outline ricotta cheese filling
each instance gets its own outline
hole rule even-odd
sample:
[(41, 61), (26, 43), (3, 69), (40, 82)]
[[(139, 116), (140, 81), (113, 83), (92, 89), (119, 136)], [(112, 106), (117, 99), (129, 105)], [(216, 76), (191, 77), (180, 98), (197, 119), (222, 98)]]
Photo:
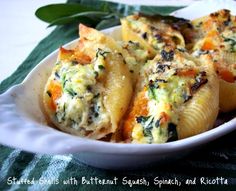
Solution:
[(56, 121), (64, 126), (70, 127), (77, 130), (84, 129), (87, 131), (93, 131), (96, 129), (110, 125), (110, 117), (104, 106), (103, 99), (103, 85), (100, 81), (100, 79), (105, 77), (105, 72), (106, 68), (105, 57), (110, 52), (106, 52), (100, 49), (98, 49), (95, 59), (88, 64), (84, 64), (73, 61), (60, 61), (56, 64), (56, 68), (54, 74), (54, 80), (56, 80), (61, 84), (62, 92), (62, 96), (56, 100), (56, 108), (55, 117)]
[(135, 118), (136, 122), (132, 132), (132, 141), (136, 143), (163, 143), (170, 141), (177, 140), (178, 138), (176, 127), (178, 125), (179, 117), (183, 105), (189, 101), (193, 96), (193, 95), (203, 84), (207, 83), (207, 76), (206, 72), (202, 71), (195, 67), (193, 62), (191, 67), (188, 60), (182, 59), (186, 65), (182, 64), (177, 64), (178, 60), (173, 60), (174, 58), (165, 59), (151, 61), (147, 63), (144, 69), (145, 81), (145, 95), (148, 100), (147, 110), (148, 110), (147, 115), (140, 115)]

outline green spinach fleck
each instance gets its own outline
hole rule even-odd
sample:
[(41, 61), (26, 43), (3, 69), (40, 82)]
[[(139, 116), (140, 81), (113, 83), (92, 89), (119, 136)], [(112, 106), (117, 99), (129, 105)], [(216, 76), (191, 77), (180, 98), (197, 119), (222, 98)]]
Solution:
[(170, 52), (163, 50), (161, 52), (162, 59), (165, 61), (172, 61), (174, 58), (174, 51), (172, 50), (168, 51)]
[(100, 70), (104, 70), (106, 68), (102, 65), (98, 65), (98, 67)]
[(66, 88), (65, 90), (72, 98), (76, 96), (78, 94), (71, 88)]
[(226, 37), (222, 36), (224, 38), (224, 42), (226, 42), (230, 44), (230, 50), (231, 52), (235, 52), (236, 50), (236, 38), (231, 37), (230, 39), (230, 37)]
[(151, 132), (153, 128), (153, 125), (154, 117), (151, 118), (151, 116), (138, 116), (140, 117), (136, 117), (137, 124), (138, 123), (140, 123), (142, 125), (143, 129), (143, 133), (145, 137), (151, 137), (152, 139), (152, 132)]
[(107, 51), (105, 51), (99, 48), (98, 48), (96, 53), (96, 57), (97, 59), (100, 54), (105, 60), (106, 55), (111, 52)]

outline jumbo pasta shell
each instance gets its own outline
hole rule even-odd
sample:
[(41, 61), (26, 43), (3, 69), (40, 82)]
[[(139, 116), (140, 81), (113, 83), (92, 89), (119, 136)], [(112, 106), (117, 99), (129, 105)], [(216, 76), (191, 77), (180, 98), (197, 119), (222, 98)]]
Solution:
[[(136, 143), (161, 143), (178, 139), (182, 139), (188, 137), (204, 132), (212, 128), (217, 116), (219, 108), (219, 84), (217, 76), (215, 72), (213, 64), (208, 56), (206, 56), (201, 62), (185, 52), (184, 53), (177, 50), (163, 50), (162, 54), (158, 54), (154, 59), (145, 65), (142, 71), (142, 77), (136, 88), (136, 94), (130, 109), (124, 121), (123, 130), (124, 140)], [(209, 63), (206, 66), (202, 61)]]
[(197, 32), (195, 38), (195, 44), (193, 48), (194, 53), (192, 53), (198, 57), (201, 57), (201, 55), (207, 54), (211, 55), (211, 57), (214, 63), (216, 71), (220, 80), (219, 97), (219, 101), (220, 111), (225, 112), (231, 111), (236, 109), (235, 83), (236, 75), (236, 67), (235, 63), (236, 59), (236, 17), (230, 14), (230, 11), (226, 10), (220, 10), (216, 12), (204, 17), (192, 21), (192, 23), (195, 28)]
[(88, 37), (84, 36), (83, 49), (70, 50), (60, 49), (58, 60), (45, 87), (44, 94), (44, 106), (49, 119), (56, 127), (63, 131), (80, 136), (86, 136), (95, 139), (100, 139), (109, 134), (114, 133), (117, 129), (120, 121), (127, 109), (132, 93), (132, 83), (128, 67), (125, 63), (122, 54), (119, 53), (119, 47), (113, 44), (113, 46), (104, 34), (101, 41), (91, 38), (91, 33), (87, 33)]
[[(213, 64), (211, 60), (207, 55), (201, 61), (201, 65), (203, 65), (208, 77), (208, 82), (194, 94), (193, 98), (184, 106), (181, 112), (180, 116), (180, 120), (177, 127), (178, 135), (179, 139), (185, 138), (191, 136), (199, 134), (208, 130), (212, 128), (216, 120), (219, 108), (219, 81), (217, 76), (214, 70)], [(207, 64), (204, 62), (208, 62)]]
[[(139, 42), (141, 46), (142, 46), (149, 51), (151, 56), (154, 57), (160, 50), (166, 46), (174, 48), (179, 47), (185, 48), (185, 42), (183, 37), (179, 31), (175, 30), (171, 24), (171, 22), (164, 22), (165, 20), (160, 18), (160, 16), (147, 16), (139, 14), (140, 15), (131, 15), (127, 17), (121, 19), (122, 31), (122, 37), (124, 41), (135, 41)], [(174, 21), (177, 27), (178, 19), (176, 18), (177, 21)]]

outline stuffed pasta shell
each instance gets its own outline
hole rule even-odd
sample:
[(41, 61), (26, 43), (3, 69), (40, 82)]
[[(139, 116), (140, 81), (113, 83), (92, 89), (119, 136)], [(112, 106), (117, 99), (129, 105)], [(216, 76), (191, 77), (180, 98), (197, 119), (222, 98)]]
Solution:
[(179, 31), (175, 29), (173, 24), (174, 22), (177, 29), (178, 24), (181, 19), (179, 20), (175, 17), (175, 21), (171, 21), (172, 17), (167, 17), (164, 19), (160, 16), (147, 16), (140, 14), (137, 15), (131, 15), (122, 19), (121, 18), (122, 30), (122, 37), (124, 41), (135, 41), (139, 42), (141, 46), (148, 50), (153, 57), (161, 50), (166, 46), (174, 48), (179, 47), (185, 47), (185, 42), (183, 37)]
[(224, 112), (230, 111), (236, 108), (236, 81), (235, 83), (236, 77), (236, 29), (236, 17), (231, 15), (228, 10), (221, 10), (211, 14), (202, 18), (197, 19), (192, 22), (197, 32), (195, 38), (195, 45), (193, 49), (193, 55), (200, 57), (205, 54), (210, 54), (214, 62), (215, 68), (218, 75), (220, 79), (220, 110)]
[[(162, 143), (179, 139), (181, 139), (201, 133), (212, 128), (217, 116), (219, 104), (218, 96), (219, 88), (218, 79), (214, 70), (213, 63), (205, 65), (201, 63), (185, 52), (169, 49), (163, 49), (154, 59), (150, 61), (142, 68), (140, 82), (137, 84), (135, 96), (129, 109), (126, 117), (123, 122), (122, 132), (124, 140), (135, 143)], [(207, 55), (204, 60), (212, 61)]]
[(106, 43), (102, 46), (97, 46), (97, 42), (93, 41), (93, 46), (87, 46), (87, 52), (76, 50), (67, 50), (63, 48), (60, 49), (57, 63), (56, 63), (45, 87), (43, 100), (46, 113), (50, 121), (60, 130), (73, 134), (81, 136), (86, 136), (95, 139), (100, 139), (111, 133), (115, 132), (121, 119), (126, 111), (132, 94), (132, 83), (128, 67), (125, 63), (123, 56), (110, 47)]

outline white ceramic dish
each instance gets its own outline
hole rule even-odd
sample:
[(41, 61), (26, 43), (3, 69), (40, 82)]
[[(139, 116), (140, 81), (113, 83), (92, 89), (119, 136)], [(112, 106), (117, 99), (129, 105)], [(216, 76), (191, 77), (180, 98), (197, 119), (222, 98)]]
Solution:
[[(144, 167), (150, 164), (159, 164), (164, 161), (180, 158), (201, 145), (218, 138), (236, 129), (236, 118), (207, 132), (185, 139), (163, 144), (144, 144), (140, 145), (136, 144), (123, 144), (104, 142), (82, 138), (67, 134), (47, 126), (45, 118), (42, 112), (42, 105), (41, 100), (43, 88), (54, 64), (56, 60), (58, 51), (56, 51), (48, 56), (35, 67), (21, 84), (13, 87), (0, 96), (0, 143), (9, 146), (36, 153), (55, 154), (72, 154), (84, 163), (97, 167), (109, 169), (118, 169), (137, 168)], [(186, 17), (194, 12), (194, 17), (203, 16), (198, 14), (200, 9), (207, 14), (209, 13), (208, 8), (213, 7), (215, 11), (226, 6), (236, 13), (236, 2), (230, 1), (225, 1), (216, 8), (215, 2), (211, 1), (197, 2), (196, 4), (173, 13), (175, 16)], [(120, 27), (115, 27), (104, 31), (104, 33), (109, 34), (118, 39), (120, 38)], [(77, 40), (76, 40), (65, 46), (66, 48), (73, 47)]]

